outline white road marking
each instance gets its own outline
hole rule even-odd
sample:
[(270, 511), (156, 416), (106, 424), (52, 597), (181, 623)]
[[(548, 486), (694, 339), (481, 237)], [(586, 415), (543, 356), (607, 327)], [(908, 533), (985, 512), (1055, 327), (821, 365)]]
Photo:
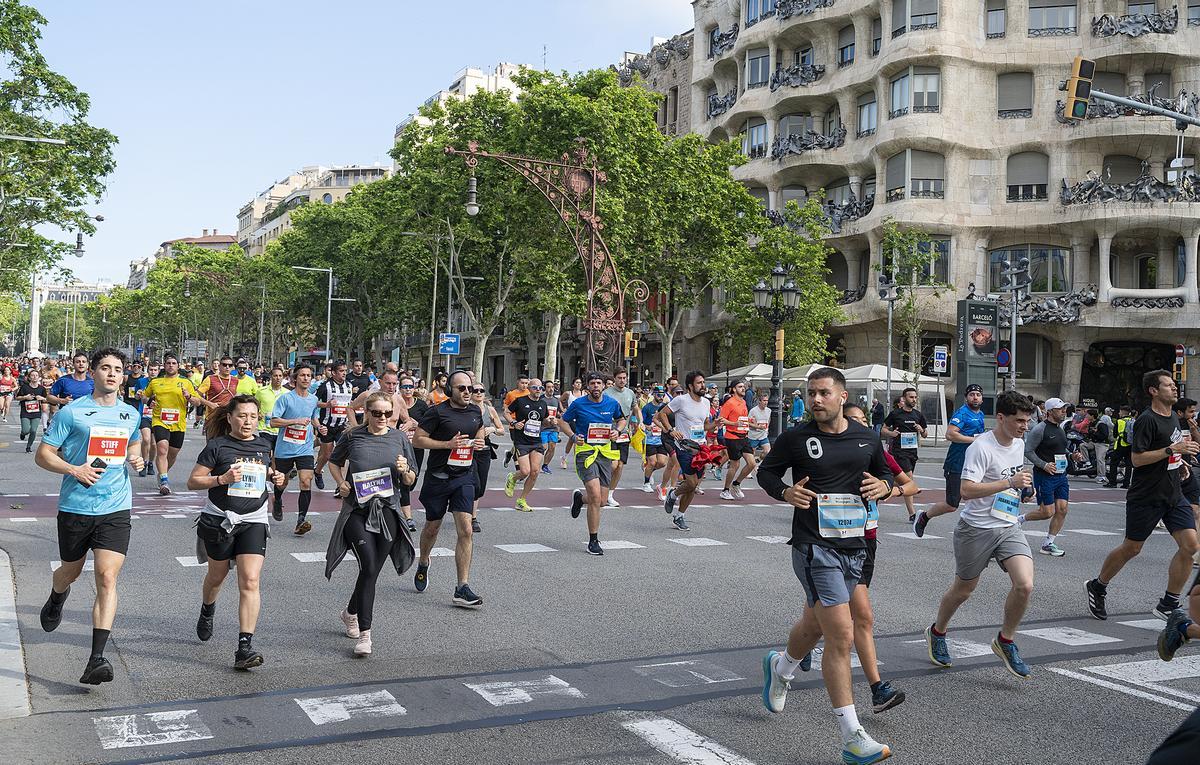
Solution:
[(727, 543), (709, 538), (699, 537), (679, 537), (677, 538), (670, 538), (669, 541), (685, 546), (693, 547), (712, 546), (722, 546), (727, 545)]
[(406, 709), (398, 704), (390, 692), (385, 690), (370, 693), (302, 699), (296, 697), (296, 702), (315, 725), (322, 725), (356, 719), (375, 719), (407, 715)]
[(1189, 712), (1195, 711), (1195, 704), (1169, 699), (1125, 686), (1085, 675), (1069, 670), (1056, 667), (1048, 667), (1049, 671), (1105, 688)]
[[(823, 646), (819, 645), (812, 650), (812, 671), (820, 671), (823, 654)], [(856, 652), (852, 648), (850, 656), (850, 664), (851, 668), (861, 668), (861, 662)], [(882, 666), (883, 662), (876, 659), (877, 666)]]
[(8, 519), (13, 523), (31, 522), (36, 522), (38, 518), (32, 517), (16, 517)]
[(309, 563), (314, 562), (321, 562), (325, 561), (325, 552), (293, 552), (290, 556), (301, 562)]
[(511, 553), (517, 554), (524, 553), (551, 552), (558, 550), (544, 545), (534, 543), (527, 544), (513, 544), (493, 545), (499, 549)]
[(552, 675), (537, 679), (513, 681), (499, 681), (480, 683), (464, 683), (464, 686), (475, 692), (491, 705), (498, 707), (532, 702), (535, 696), (558, 696), (572, 698), (586, 698), (585, 694), (565, 681)]
[(633, 668), (636, 673), (669, 687), (686, 687), (742, 680), (744, 678), (712, 662), (703, 660), (679, 661), (637, 666)]
[(208, 562), (202, 563), (197, 561), (196, 556), (193, 555), (189, 556), (176, 556), (176, 560), (180, 563), (181, 566), (188, 567), (197, 567), (206, 566)]
[(1161, 685), (1161, 682), (1200, 677), (1200, 656), (1179, 657), (1173, 662), (1164, 662), (1157, 659), (1088, 667), (1082, 668), (1087, 672), (1134, 684), (1164, 694), (1178, 697), (1200, 704), (1200, 695), (1187, 692)]
[(771, 544), (777, 544), (786, 543), (790, 537), (783, 536), (748, 536), (747, 539), (758, 541)]
[(927, 533), (922, 537), (917, 537), (914, 532), (885, 532), (890, 536), (914, 540), (929, 539), (941, 539), (944, 537), (929, 534)]
[[(85, 562), (82, 570), (86, 572), (89, 571), (94, 571), (94, 561), (92, 558), (88, 558)], [(62, 561), (58, 560), (52, 560), (50, 564), (51, 571), (55, 571), (62, 565)]]
[(754, 765), (751, 761), (692, 730), (668, 718), (656, 717), (652, 718), (635, 719), (622, 723), (622, 727), (641, 738), (657, 750), (677, 761), (689, 765)]
[(1070, 646), (1084, 646), (1120, 642), (1122, 639), (1068, 627), (1049, 627), (1045, 628), (1018, 630), (1018, 633)]
[(1148, 619), (1143, 619), (1117, 622), (1120, 624), (1128, 626), (1157, 632), (1161, 632), (1166, 622), (1156, 618), (1150, 618)]
[[(990, 645), (967, 640), (946, 637), (946, 642), (952, 658), (970, 658), (987, 655), (994, 655)], [(909, 644), (926, 644), (926, 639), (904, 641)]]
[(1117, 532), (1112, 532), (1093, 529), (1072, 528), (1069, 532), (1092, 536), (1118, 536)]
[(7, 497), (28, 497), (32, 495), (27, 494), (7, 494), (2, 496)]
[(180, 514), (166, 513), (168, 514), (163, 514), (159, 517), (166, 519), (180, 519), (188, 517), (184, 514)]
[(645, 549), (645, 546), (626, 540), (607, 540), (601, 542), (601, 545), (604, 550), (631, 549)]
[(214, 738), (212, 733), (199, 717), (198, 710), (190, 709), (141, 714), (121, 715), (109, 717), (92, 718), (103, 750), (180, 743)]
[(16, 594), (10, 559), (7, 553), (0, 549), (0, 720), (31, 715), (25, 661), (16, 610)]
[[(448, 548), (440, 547), (435, 547), (430, 552), (430, 557), (454, 557), (454, 551)], [(420, 554), (420, 548), (415, 548), (415, 556), (419, 558)]]

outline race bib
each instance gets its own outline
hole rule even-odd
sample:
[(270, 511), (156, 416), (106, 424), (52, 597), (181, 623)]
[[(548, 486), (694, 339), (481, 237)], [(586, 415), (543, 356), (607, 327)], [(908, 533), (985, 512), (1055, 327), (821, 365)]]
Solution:
[(527, 419), (524, 424), (523, 431), (524, 435), (531, 437), (539, 437), (542, 429), (541, 420)]
[(867, 516), (867, 511), (860, 496), (847, 493), (818, 495), (818, 520), (820, 536), (827, 538), (848, 538), (864, 536)]
[(1056, 454), (1054, 457), (1054, 465), (1056, 470), (1059, 475), (1066, 474), (1067, 470), (1067, 456), (1064, 454)]
[(350, 394), (342, 393), (332, 393), (330, 396), (330, 412), (333, 417), (342, 418), (347, 417), (351, 398)]
[(645, 440), (645, 444), (657, 446), (662, 444), (661, 436), (662, 432), (660, 427), (656, 424), (654, 424), (649, 427)]
[(457, 467), (470, 467), (473, 462), (473, 458), (474, 450), (472, 446), (467, 447), (451, 449), (446, 464)]
[[(1169, 470), (1175, 470), (1179, 468), (1183, 461), (1181, 453), (1174, 453), (1169, 456), (1167, 468)], [(1183, 441), (1190, 441), (1190, 435), (1182, 435), (1179, 440), (1173, 443), (1179, 443)]]
[(586, 443), (593, 445), (602, 445), (609, 443), (612, 427), (610, 423), (592, 423), (588, 425)]
[(865, 527), (868, 530), (877, 529), (879, 520), (879, 512), (877, 502), (871, 499), (868, 503)]
[(261, 499), (266, 492), (267, 474), (267, 467), (264, 463), (248, 462), (241, 462), (236, 465), (241, 471), (241, 479), (228, 486), (227, 492), (230, 497), (234, 497), (250, 499)]
[(754, 429), (761, 431), (769, 429), (769, 422), (767, 421), (756, 420), (754, 423)]
[(297, 425), (289, 425), (285, 426), (281, 434), (282, 440), (288, 443), (302, 445), (306, 444), (308, 440), (308, 423)]
[(34, 400), (27, 400), (23, 402), (25, 411), (31, 413), (36, 413), (40, 412), (41, 402)]
[(104, 461), (108, 466), (121, 465), (125, 461), (129, 438), (127, 431), (119, 428), (92, 426), (89, 431), (87, 458), (89, 464), (98, 458)]
[(172, 425), (179, 422), (181, 413), (179, 409), (164, 408), (160, 410), (159, 420), (165, 425)]
[(1007, 489), (995, 495), (990, 511), (990, 516), (1010, 523), (1015, 524), (1020, 513), (1020, 495), (1016, 490)]
[(630, 443), (630, 436), (628, 432), (623, 431), (619, 431), (613, 440), (614, 443)]
[(392, 479), (392, 473), (390, 468), (380, 468), (378, 469), (356, 472), (352, 473), (352, 483), (354, 487), (356, 497), (361, 504), (374, 497), (390, 497), (394, 495), (394, 491)]
[(729, 430), (736, 433), (745, 433), (749, 431), (750, 420), (748, 416), (742, 416), (737, 419), (736, 424), (729, 427)]
[(918, 449), (918, 433), (900, 433), (900, 449)]
[(551, 418), (555, 418), (557, 415), (557, 406), (547, 406), (548, 413), (547, 417)]
[(705, 428), (701, 425), (690, 428), (688, 437), (692, 440), (702, 443), (705, 441)]

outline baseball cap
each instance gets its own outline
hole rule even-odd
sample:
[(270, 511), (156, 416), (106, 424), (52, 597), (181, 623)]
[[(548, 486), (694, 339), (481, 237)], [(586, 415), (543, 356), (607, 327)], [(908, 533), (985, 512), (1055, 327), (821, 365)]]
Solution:
[(972, 384), (967, 386), (965, 390), (965, 394), (969, 394), (974, 392), (983, 393), (983, 389), (981, 385), (977, 384)]
[(1047, 411), (1066, 407), (1068, 404), (1060, 398), (1050, 398), (1045, 403), (1045, 407)]

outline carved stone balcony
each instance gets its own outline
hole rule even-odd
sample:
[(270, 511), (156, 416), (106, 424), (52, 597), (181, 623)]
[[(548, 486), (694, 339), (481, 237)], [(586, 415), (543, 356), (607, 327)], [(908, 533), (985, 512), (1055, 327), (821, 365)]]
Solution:
[(778, 19), (782, 22), (794, 16), (809, 15), (820, 9), (832, 7), (835, 0), (779, 0), (775, 12)]
[(1179, 17), (1178, 6), (1173, 6), (1171, 10), (1150, 14), (1141, 13), (1122, 15), (1105, 14), (1093, 18), (1091, 25), (1092, 36), (1101, 38), (1122, 35), (1137, 37), (1148, 34), (1174, 34), (1177, 30)]
[(802, 134), (779, 135), (772, 144), (771, 155), (773, 159), (780, 160), (791, 154), (799, 155), (809, 151), (824, 149), (833, 149), (844, 145), (847, 132), (844, 125), (830, 135), (807, 130)]
[(1061, 205), (1105, 203), (1172, 203), (1176, 202), (1191, 203), (1200, 202), (1200, 175), (1191, 170), (1185, 170), (1177, 183), (1167, 183), (1150, 174), (1148, 163), (1143, 163), (1140, 176), (1129, 183), (1113, 184), (1094, 171), (1089, 171), (1086, 179), (1071, 185), (1063, 178), (1060, 194)]
[(710, 95), (708, 99), (707, 112), (707, 117), (710, 119), (726, 112), (736, 103), (737, 97), (736, 88), (724, 96), (714, 95)]
[(1031, 108), (1027, 109), (1024, 108), (1020, 109), (1016, 109), (998, 110), (997, 117), (1001, 119), (1023, 119), (1032, 118), (1033, 113)]
[(862, 284), (856, 288), (843, 290), (841, 296), (837, 302), (840, 305), (849, 305), (861, 301), (865, 297), (867, 289), (867, 284)]
[[(863, 217), (870, 213), (873, 208), (875, 198), (873, 194), (867, 196), (861, 202), (852, 193), (845, 202), (839, 203), (829, 200), (822, 207), (827, 222), (832, 234), (840, 234), (843, 224)], [(772, 225), (782, 226), (788, 225), (797, 230), (795, 226), (791, 226), (782, 212), (774, 210), (765, 210), (764, 214)]]
[(719, 30), (710, 38), (710, 48), (708, 56), (710, 60), (720, 56), (732, 50), (735, 44), (739, 31), (739, 25), (735, 23), (726, 33), (720, 33)]
[(1075, 25), (1070, 27), (1052, 27), (1032, 28), (1028, 29), (1027, 36), (1036, 38), (1045, 37), (1072, 36), (1077, 34), (1078, 30)]
[(774, 92), (783, 86), (796, 87), (807, 86), (821, 79), (825, 73), (826, 69), (824, 65), (806, 64), (797, 64), (786, 68), (778, 65), (770, 79), (770, 91)]

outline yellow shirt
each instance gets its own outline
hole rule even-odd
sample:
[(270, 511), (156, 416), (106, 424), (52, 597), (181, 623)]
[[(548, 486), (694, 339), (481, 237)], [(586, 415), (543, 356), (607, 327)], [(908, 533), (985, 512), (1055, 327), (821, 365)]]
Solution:
[(197, 396), (195, 387), (188, 378), (177, 376), (174, 377), (159, 377), (151, 379), (145, 391), (146, 396), (153, 399), (152, 427), (161, 427), (173, 432), (186, 432), (188, 406), (187, 395)]

